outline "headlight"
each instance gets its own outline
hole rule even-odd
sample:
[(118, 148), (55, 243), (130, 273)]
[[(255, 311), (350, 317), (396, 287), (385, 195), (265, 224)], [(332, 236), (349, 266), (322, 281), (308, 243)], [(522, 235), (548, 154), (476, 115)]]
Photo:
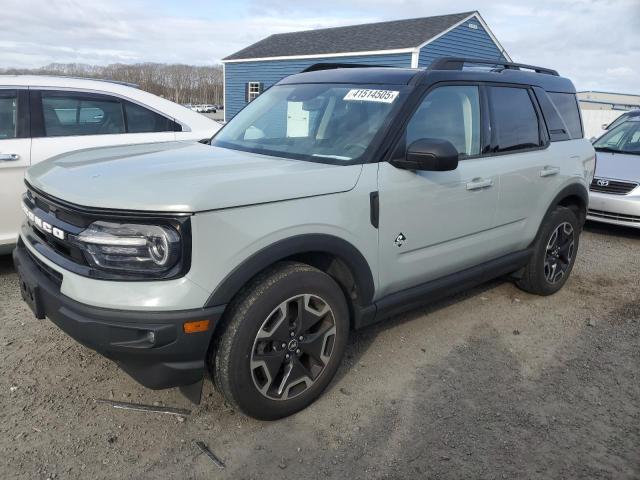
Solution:
[(179, 233), (173, 228), (166, 226), (125, 223), (117, 223), (102, 221), (95, 221), (72, 240), (83, 252), (88, 262), (92, 267), (116, 273), (157, 276), (167, 272), (177, 265), (180, 260), (182, 249)]

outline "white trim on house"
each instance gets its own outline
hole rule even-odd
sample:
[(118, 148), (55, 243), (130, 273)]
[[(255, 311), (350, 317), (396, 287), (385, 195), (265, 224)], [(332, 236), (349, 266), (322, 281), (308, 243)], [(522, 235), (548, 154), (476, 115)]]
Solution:
[(426, 41), (417, 47), (419, 50), (438, 39), (447, 34), (456, 28), (474, 18), (479, 22), (495, 44), (510, 63), (512, 59), (494, 35), (482, 17), (479, 12), (475, 12), (440, 33)]
[(223, 64), (223, 115), (223, 122), (226, 123), (227, 101), (226, 103), (227, 98), (226, 93), (226, 71), (224, 63)]
[(348, 52), (302, 55), (286, 56), (266, 57), (226, 60), (222, 60), (222, 64), (229, 63), (252, 62), (257, 61), (280, 60), (311, 59), (316, 58), (344, 57), (364, 55), (379, 55), (403, 53), (413, 53), (416, 48), (408, 48), (372, 51)]
[(419, 59), (420, 49), (414, 49), (411, 56), (411, 68), (418, 68), (419, 63)]
[(474, 18), (478, 21), (507, 60), (511, 62), (511, 58), (492, 32), (487, 24), (478, 12), (474, 12), (450, 27), (429, 39), (416, 47), (396, 49), (369, 51), (333, 53), (303, 55), (281, 56), (267, 57), (247, 58), (226, 60), (222, 60), (223, 65), (226, 63), (235, 63), (259, 61), (282, 60), (310, 59), (319, 58), (334, 58), (365, 55), (379, 55), (403, 53), (411, 53), (411, 68), (418, 68), (418, 63), (420, 50), (425, 46), (440, 38), (466, 22)]
[(466, 17), (450, 27), (436, 35), (432, 37), (416, 47), (419, 50), (425, 46), (440, 38), (453, 30), (469, 20), (474, 17), (477, 13), (474, 13)]
[(479, 13), (480, 12), (476, 12), (478, 21), (479, 21), (485, 30), (489, 35), (498, 48), (502, 51), (501, 52), (509, 62), (514, 62), (510, 56), (495, 36), (487, 24)]

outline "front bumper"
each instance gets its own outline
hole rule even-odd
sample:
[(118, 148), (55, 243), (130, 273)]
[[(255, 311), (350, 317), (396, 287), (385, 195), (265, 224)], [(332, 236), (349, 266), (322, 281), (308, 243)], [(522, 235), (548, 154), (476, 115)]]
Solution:
[[(48, 318), (72, 338), (114, 361), (126, 372), (145, 387), (156, 389), (190, 385), (201, 381), (206, 370), (206, 357), (213, 332), (224, 310), (224, 306), (191, 310), (148, 312), (108, 309), (86, 305), (71, 299), (60, 292), (58, 273), (53, 271), (34, 257), (20, 241), (13, 253), (14, 263), (19, 275), (23, 297), (31, 307), (37, 318)], [(183, 322), (209, 319), (209, 329), (204, 332), (185, 334), (183, 330)]]
[(589, 193), (589, 209), (587, 215), (587, 219), (600, 222), (637, 228), (640, 228), (640, 186), (627, 195), (617, 195), (593, 192)]

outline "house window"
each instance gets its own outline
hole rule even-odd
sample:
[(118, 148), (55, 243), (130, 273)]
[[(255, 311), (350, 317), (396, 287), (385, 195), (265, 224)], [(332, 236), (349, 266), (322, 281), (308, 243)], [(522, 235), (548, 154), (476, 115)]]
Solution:
[(246, 99), (247, 103), (252, 101), (259, 96), (263, 89), (261, 82), (248, 82), (246, 90), (247, 92)]

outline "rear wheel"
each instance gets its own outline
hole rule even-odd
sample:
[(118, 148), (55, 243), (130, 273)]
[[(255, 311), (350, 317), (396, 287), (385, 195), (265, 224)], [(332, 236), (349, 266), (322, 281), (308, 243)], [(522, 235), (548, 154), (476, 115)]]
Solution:
[(343, 293), (334, 280), (323, 272), (305, 264), (286, 262), (257, 277), (230, 306), (226, 327), (215, 349), (213, 357), (214, 378), (216, 385), (230, 403), (249, 415), (261, 419), (275, 419), (290, 415), (306, 407), (318, 397), (330, 382), (338, 368), (347, 342), (349, 331), (349, 313)]
[(560, 290), (569, 277), (573, 267), (578, 249), (580, 228), (579, 222), (574, 212), (566, 207), (556, 207), (544, 221), (534, 245), (534, 250), (531, 260), (525, 268), (522, 277), (517, 283), (520, 288), (528, 292), (540, 295), (550, 295)]

